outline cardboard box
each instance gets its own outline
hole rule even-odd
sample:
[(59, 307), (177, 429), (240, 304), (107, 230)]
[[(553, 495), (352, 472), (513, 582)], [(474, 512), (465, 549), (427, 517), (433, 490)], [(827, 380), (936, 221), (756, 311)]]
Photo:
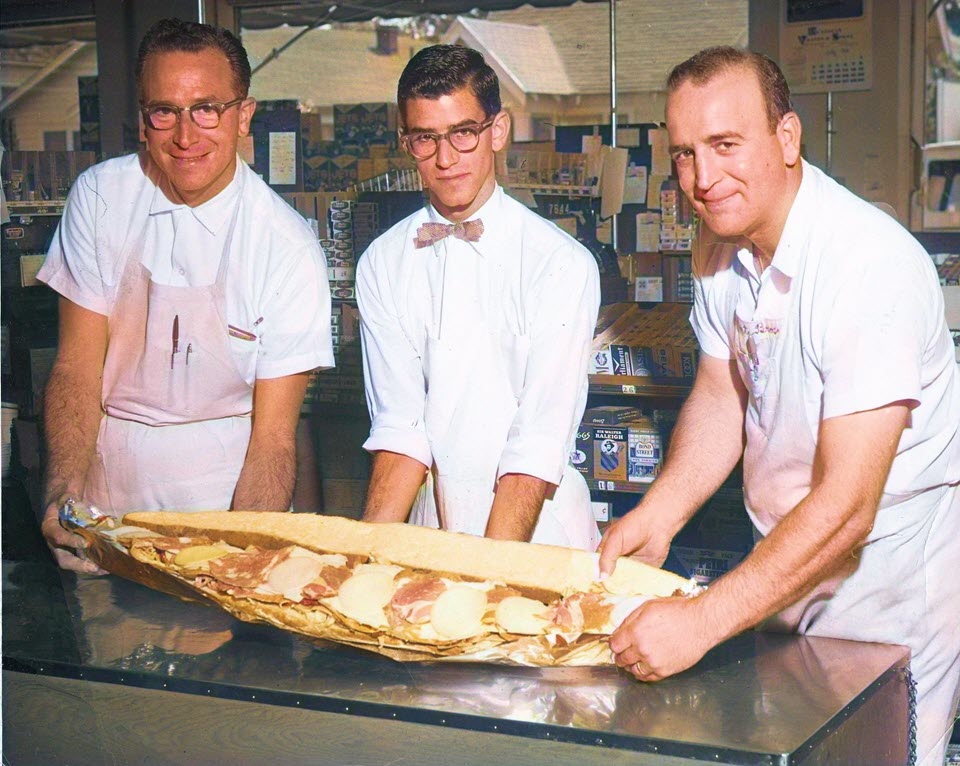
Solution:
[(664, 297), (663, 290), (663, 278), (660, 276), (641, 276), (634, 279), (634, 300), (638, 302), (662, 302)]
[(571, 456), (571, 462), (586, 478), (598, 481), (628, 482), (641, 484), (651, 482), (659, 472), (663, 457), (659, 430), (651, 419), (640, 416), (632, 420), (614, 425), (598, 425), (586, 422), (578, 428), (574, 452)]
[(683, 575), (693, 577), (699, 584), (706, 584), (733, 569), (752, 549), (754, 542), (754, 529), (743, 505), (742, 493), (737, 489), (724, 487), (718, 491), (676, 536), (671, 547), (671, 557), (683, 567)]
[(592, 429), (593, 461), (593, 478), (599, 480), (627, 481), (627, 447), (628, 429), (624, 427), (598, 427)]
[(623, 423), (632, 421), (642, 416), (642, 412), (639, 408), (630, 406), (600, 406), (587, 409), (584, 413), (582, 420), (582, 424), (599, 425), (618, 425)]

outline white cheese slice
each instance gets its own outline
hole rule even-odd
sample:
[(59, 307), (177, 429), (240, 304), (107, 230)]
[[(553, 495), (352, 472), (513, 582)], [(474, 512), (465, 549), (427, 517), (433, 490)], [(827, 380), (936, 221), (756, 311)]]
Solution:
[(520, 596), (509, 596), (501, 601), (496, 607), (495, 618), (498, 625), (507, 632), (522, 635), (539, 635), (546, 632), (551, 623), (542, 615), (547, 611), (547, 607), (540, 601)]
[(484, 631), (482, 620), (486, 610), (487, 600), (485, 592), (465, 583), (453, 583), (438, 597), (431, 610), (430, 623), (440, 637), (450, 640), (459, 640), (477, 635)]

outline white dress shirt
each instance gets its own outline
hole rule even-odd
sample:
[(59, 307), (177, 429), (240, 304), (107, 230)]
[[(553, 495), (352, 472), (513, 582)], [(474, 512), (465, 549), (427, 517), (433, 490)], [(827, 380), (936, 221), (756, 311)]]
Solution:
[[(455, 329), (452, 314), (469, 313), (497, 333), (529, 337), (530, 349), (526, 359), (508, 372), (520, 402), (503, 449), (496, 478), (510, 472), (530, 475), (558, 485), (567, 463), (586, 402), (588, 383), (586, 372), (599, 304), (599, 277), (594, 259), (584, 247), (552, 224), (506, 195), (499, 186), (474, 217), (482, 219), (485, 233), (475, 244), (449, 237), (433, 246), (417, 249), (413, 243), (417, 228), (426, 221), (444, 221), (430, 205), (391, 228), (371, 245), (359, 262), (357, 274), (367, 391), (372, 427), (364, 448), (402, 453), (430, 466), (434, 462), (424, 423), (424, 402), (430, 374), (424, 360), (428, 335), (442, 340)], [(482, 391), (477, 388), (463, 392), (482, 406)], [(464, 347), (462, 364), (471, 366), (470, 348)], [(462, 434), (464, 449), (469, 449), (470, 434)]]

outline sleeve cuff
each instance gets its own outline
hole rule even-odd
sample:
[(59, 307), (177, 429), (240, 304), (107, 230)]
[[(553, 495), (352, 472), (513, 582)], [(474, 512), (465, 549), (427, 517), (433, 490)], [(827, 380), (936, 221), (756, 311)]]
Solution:
[(432, 455), (426, 435), (423, 431), (412, 429), (404, 429), (386, 426), (372, 428), (369, 438), (364, 442), (363, 447), (367, 452), (386, 451), (405, 455), (416, 460), (429, 468), (433, 464)]
[(303, 354), (274, 362), (258, 362), (256, 374), (258, 379), (267, 379), (278, 378), (315, 370), (333, 368), (335, 364), (332, 350), (324, 350), (309, 354)]
[(725, 360), (729, 360), (733, 357), (730, 347), (725, 343), (716, 339), (712, 333), (702, 331), (694, 321), (693, 328), (701, 351), (709, 356)]
[(109, 316), (110, 312), (108, 302), (100, 296), (95, 296), (84, 293), (73, 280), (65, 276), (65, 269), (60, 268), (52, 273), (45, 273), (42, 268), (37, 276), (38, 280), (44, 282), (53, 290), (63, 297), (83, 308), (98, 314)]
[(497, 476), (498, 479), (507, 474), (522, 474), (536, 477), (554, 485), (559, 485), (569, 458), (569, 452), (561, 441), (548, 435), (528, 434), (522, 437), (509, 440), (502, 454)]
[(906, 402), (911, 410), (919, 406), (920, 400), (919, 386), (907, 380), (897, 380), (888, 377), (886, 384), (878, 388), (874, 383), (881, 378), (874, 379), (869, 394), (865, 396), (862, 389), (854, 386), (841, 387), (835, 392), (824, 391), (823, 418), (837, 417), (881, 408), (896, 402)]

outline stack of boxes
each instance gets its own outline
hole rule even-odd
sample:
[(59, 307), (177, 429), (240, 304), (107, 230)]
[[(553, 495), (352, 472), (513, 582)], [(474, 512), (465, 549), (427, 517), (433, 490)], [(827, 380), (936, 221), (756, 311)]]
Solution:
[(590, 175), (590, 157), (583, 153), (563, 153), (554, 151), (552, 142), (541, 144), (528, 144), (521, 147), (513, 146), (508, 150), (506, 157), (506, 176), (508, 184), (512, 187), (552, 187), (557, 186), (577, 190), (581, 193), (592, 194), (596, 178)]
[(369, 179), (391, 173), (402, 173), (415, 167), (414, 162), (399, 150), (397, 142), (397, 106), (390, 103), (334, 105), (333, 110), (334, 140), (324, 140), (322, 136), (322, 122), (320, 114), (304, 113), (301, 117), (304, 191), (341, 191)]
[(332, 200), (327, 215), (327, 225), (328, 237), (319, 240), (327, 261), (332, 299), (352, 301), (356, 299), (355, 284), (356, 261), (380, 233), (378, 208), (376, 204), (346, 200)]
[(671, 178), (662, 183), (660, 193), (661, 214), (660, 219), (660, 251), (690, 251), (695, 229), (691, 210), (685, 196), (680, 191), (677, 182)]
[(660, 302), (693, 303), (693, 281), (691, 255), (682, 253), (636, 252), (618, 256), (618, 262), (621, 274), (633, 287), (633, 300), (639, 302)]
[(330, 203), (327, 224), (329, 238), (320, 240), (321, 247), (327, 260), (331, 297), (338, 300), (354, 300), (356, 296), (355, 291), (355, 279), (356, 257), (354, 245), (352, 200), (335, 200)]
[(691, 256), (677, 253), (663, 255), (663, 300), (670, 302), (693, 303), (693, 280)]
[(356, 307), (347, 303), (336, 303), (332, 306), (331, 321), (332, 339), (335, 363), (334, 368), (319, 371), (311, 375), (304, 401), (303, 411), (309, 412), (319, 404), (350, 405), (363, 405), (365, 401), (362, 366), (362, 358), (359, 333), (359, 313)]
[(689, 309), (686, 305), (662, 303), (646, 309), (634, 303), (620, 303), (603, 307), (592, 349), (590, 373), (600, 375), (618, 375), (692, 380), (695, 375), (697, 356), (697, 342), (688, 320)]
[(615, 489), (617, 484), (646, 484), (652, 482), (660, 470), (663, 454), (660, 430), (651, 418), (644, 416), (637, 407), (595, 407), (586, 410), (577, 434), (575, 448), (570, 461), (589, 481), (597, 482), (600, 489)]
[(317, 403), (327, 403), (361, 405), (365, 402), (363, 384), (362, 359), (359, 335), (359, 312), (354, 303), (356, 299), (356, 261), (380, 232), (377, 204), (345, 200), (330, 200), (325, 222), (327, 236), (319, 240), (327, 262), (329, 284), (333, 303), (331, 322), (336, 367), (312, 375), (305, 401), (305, 408), (310, 409)]

